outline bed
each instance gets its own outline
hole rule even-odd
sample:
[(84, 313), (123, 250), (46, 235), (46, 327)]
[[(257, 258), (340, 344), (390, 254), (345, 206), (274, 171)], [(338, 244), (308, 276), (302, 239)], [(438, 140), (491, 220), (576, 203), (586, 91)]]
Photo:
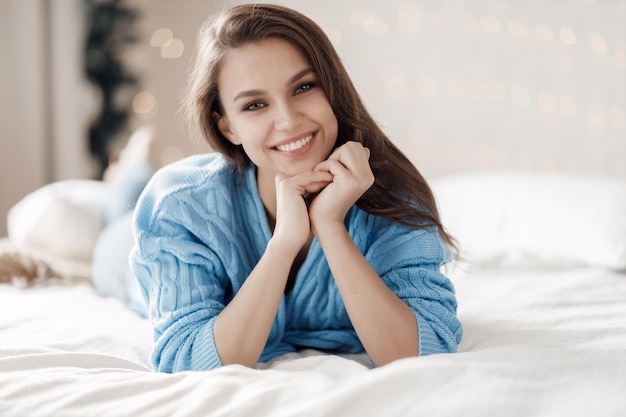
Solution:
[[(372, 370), (365, 355), (332, 355), (311, 350), (285, 355), (251, 369), (240, 366), (227, 366), (213, 371), (164, 374), (151, 371), (148, 360), (152, 337), (149, 323), (128, 310), (118, 299), (100, 297), (87, 279), (46, 280), (24, 288), (6, 283), (0, 286), (0, 416), (85, 416), (445, 416), (626, 416), (626, 183), (619, 180), (558, 175), (480, 172), (438, 177), (431, 181), (446, 225), (461, 243), (463, 259), (445, 267), (456, 288), (464, 334), (458, 353), (404, 359)], [(20, 225), (12, 224), (9, 238), (20, 235)], [(48, 196), (35, 202), (40, 208), (55, 199)]]

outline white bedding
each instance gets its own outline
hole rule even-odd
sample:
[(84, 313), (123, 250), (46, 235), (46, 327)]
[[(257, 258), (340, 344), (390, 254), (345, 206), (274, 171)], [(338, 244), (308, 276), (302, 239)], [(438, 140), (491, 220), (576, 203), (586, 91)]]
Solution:
[[(458, 353), (405, 359), (377, 369), (368, 369), (369, 360), (363, 355), (343, 357), (308, 351), (281, 357), (252, 369), (232, 365), (209, 372), (189, 372), (171, 375), (151, 372), (148, 361), (151, 344), (151, 325), (128, 310), (119, 300), (100, 298), (89, 285), (34, 287), (22, 291), (7, 284), (0, 285), (0, 417), (11, 417), (294, 416), (581, 416), (626, 417), (626, 215), (626, 182), (614, 180), (509, 173), (465, 174), (432, 181), (444, 224), (460, 242), (466, 267), (447, 271), (457, 289), (458, 315), (466, 331)], [(76, 211), (84, 211), (85, 218), (98, 217), (98, 208), (72, 197), (77, 189), (70, 183), (54, 184), (55, 193), (43, 188), (15, 207), (9, 219), (10, 238), (66, 260), (80, 261), (83, 254), (76, 251), (93, 239), (75, 227)], [(68, 213), (51, 208), (69, 206), (75, 208)], [(44, 217), (32, 218), (35, 211)]]
[(101, 298), (87, 285), (39, 287), (23, 290), (0, 285), (0, 416), (58, 417), (87, 416), (388, 416), (626, 416), (626, 274), (595, 268), (543, 269), (539, 270), (506, 268), (452, 273), (459, 299), (459, 315), (466, 331), (459, 353), (407, 359), (374, 370), (367, 369), (363, 355), (347, 358), (310, 351), (283, 356), (254, 370), (235, 365), (208, 372), (189, 372), (171, 375), (152, 372), (147, 362), (151, 336), (149, 324), (131, 313), (118, 300)]

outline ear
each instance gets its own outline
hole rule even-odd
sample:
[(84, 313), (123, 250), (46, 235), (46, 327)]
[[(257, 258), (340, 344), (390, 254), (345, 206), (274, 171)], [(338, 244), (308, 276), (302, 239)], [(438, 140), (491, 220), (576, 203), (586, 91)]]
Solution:
[(232, 144), (240, 146), (241, 142), (235, 133), (231, 130), (230, 124), (226, 115), (221, 115), (217, 112), (213, 112), (212, 115), (213, 118), (216, 123), (219, 130)]

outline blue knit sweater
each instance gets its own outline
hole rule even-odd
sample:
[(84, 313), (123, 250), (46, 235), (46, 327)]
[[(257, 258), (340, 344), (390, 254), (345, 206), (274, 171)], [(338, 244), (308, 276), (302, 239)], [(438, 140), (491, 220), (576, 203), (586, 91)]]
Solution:
[[(215, 318), (235, 295), (262, 255), (271, 236), (264, 208), (258, 192), (254, 165), (247, 169), (241, 180), (217, 153), (191, 157), (160, 170), (149, 183), (136, 206), (134, 228), (136, 244), (130, 258), (131, 269), (138, 280), (154, 330), (153, 366), (159, 371), (170, 372), (211, 369), (221, 366), (213, 335)], [(413, 310), (418, 328), (420, 355), (456, 351), (463, 329), (456, 317), (456, 301), (452, 284), (438, 269), (451, 256), (435, 232), (414, 230), (367, 213), (354, 206), (347, 214), (345, 224), (356, 244), (384, 282)], [(320, 245), (315, 238), (299, 271), (293, 289), (283, 297), (272, 329), (260, 361), (304, 347), (346, 353), (361, 352), (363, 348), (352, 326)]]

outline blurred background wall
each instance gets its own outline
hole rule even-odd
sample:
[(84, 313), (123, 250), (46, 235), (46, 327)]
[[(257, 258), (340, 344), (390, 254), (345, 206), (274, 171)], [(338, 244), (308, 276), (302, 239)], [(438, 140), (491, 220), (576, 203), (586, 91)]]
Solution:
[[(298, 9), (316, 20), (330, 36), (373, 116), (428, 178), (449, 173), (477, 170), (514, 170), (569, 173), (626, 178), (626, 0), (430, 0), (396, 1), (361, 0), (329, 1), (282, 0), (276, 2)], [(85, 40), (91, 24), (83, 0), (0, 0), (0, 219), (17, 200), (43, 184), (67, 178), (93, 178), (99, 175), (98, 161), (88, 150), (89, 127), (97, 117), (103, 99), (85, 74)], [(128, 104), (129, 119), (107, 146), (112, 153), (121, 147), (132, 130), (147, 123), (157, 127), (163, 146), (162, 161), (166, 163), (190, 154), (208, 150), (199, 139), (190, 137), (178, 108), (198, 29), (211, 12), (243, 2), (199, 0), (127, 0), (119, 3), (137, 13), (133, 25), (138, 41), (119, 49), (117, 58), (137, 81), (136, 88), (119, 94)], [(0, 236), (6, 233), (0, 221)]]
[(6, 234), (6, 214), (10, 207), (30, 192), (52, 181), (69, 178), (89, 178), (93, 176), (96, 168), (88, 150), (86, 135), (89, 120), (94, 118), (99, 110), (95, 99), (96, 93), (84, 77), (83, 52), (85, 25), (84, 13), (79, 0), (0, 0), (0, 237)]

